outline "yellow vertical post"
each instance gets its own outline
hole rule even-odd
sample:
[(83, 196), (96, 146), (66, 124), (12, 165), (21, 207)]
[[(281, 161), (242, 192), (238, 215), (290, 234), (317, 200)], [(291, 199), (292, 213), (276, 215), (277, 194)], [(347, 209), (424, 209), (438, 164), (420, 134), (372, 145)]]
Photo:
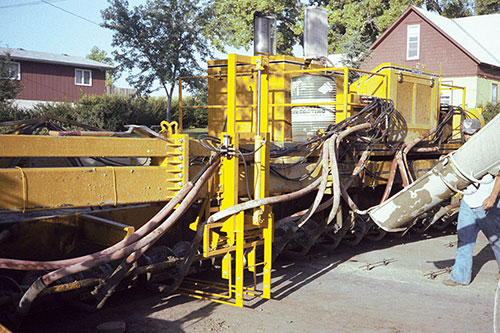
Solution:
[(267, 226), (263, 229), (264, 245), (264, 256), (263, 279), (263, 292), (262, 297), (270, 299), (271, 295), (271, 281), (272, 259), (272, 246), (274, 234), (273, 219), (273, 215), (270, 208), (266, 208), (265, 213), (266, 213), (265, 217), (267, 221)]
[(384, 76), (385, 92), (385, 97), (386, 101), (389, 97), (388, 98), (389, 93), (388, 92), (389, 86), (388, 79), (389, 77), (386, 73)]
[(344, 100), (344, 107), (342, 120), (347, 118), (348, 108), (349, 88), (349, 70), (346, 66), (346, 68), (344, 68), (344, 80), (343, 84)]
[[(233, 217), (228, 218), (227, 228), (222, 229), (229, 234), (228, 245), (236, 247), (235, 256), (235, 305), (239, 306), (243, 306), (243, 274), (244, 240), (244, 213), (242, 212)], [(228, 59), (227, 96), (227, 109), (225, 114), (226, 120), (226, 131), (222, 133), (221, 142), (227, 141), (226, 136), (229, 138), (229, 143), (234, 149), (238, 149), (238, 137), (236, 131), (236, 106), (237, 102), (236, 95), (237, 62), (238, 58), (236, 54), (229, 54)], [(222, 195), (221, 210), (234, 206), (238, 203), (238, 195), (239, 165), (238, 157), (229, 155), (222, 158), (221, 177), (220, 188)], [(227, 257), (231, 258), (229, 252)]]
[(466, 110), (465, 109), (466, 99), (466, 89), (464, 86), (462, 89), (462, 109)]
[(235, 275), (236, 279), (235, 284), (235, 305), (242, 307), (243, 305), (243, 293), (244, 271), (244, 213), (242, 212), (237, 214), (235, 218), (236, 247), (235, 260)]
[[(269, 103), (269, 69), (267, 57), (260, 56), (254, 58), (252, 62), (256, 65), (256, 70), (260, 72), (260, 81), (256, 83), (261, 88), (256, 90), (261, 93), (255, 97), (259, 99), (260, 111), (260, 127), (257, 132), (261, 134), (254, 137), (255, 141), (254, 150), (260, 149), (254, 154), (254, 197), (258, 199), (269, 196), (269, 158), (270, 150)], [(271, 210), (269, 207), (262, 206), (253, 210), (253, 225), (259, 225), (262, 231), (264, 240), (263, 291), (262, 297), (266, 298), (270, 298), (272, 258), (273, 226), (273, 220)]]
[(178, 98), (178, 102), (179, 112), (178, 119), (179, 133), (183, 134), (183, 118), (182, 99), (182, 78), (179, 78), (178, 87), (179, 85)]
[[(226, 123), (226, 131), (221, 133), (221, 141), (224, 142), (226, 136), (229, 137), (229, 144), (238, 150), (238, 138), (236, 134), (236, 69), (237, 55), (231, 53), (228, 57), (228, 69), (227, 92), (227, 108), (225, 113)], [(238, 158), (230, 155), (222, 157), (221, 175), (219, 185), (222, 198), (220, 206), (221, 210), (234, 206), (238, 203)]]

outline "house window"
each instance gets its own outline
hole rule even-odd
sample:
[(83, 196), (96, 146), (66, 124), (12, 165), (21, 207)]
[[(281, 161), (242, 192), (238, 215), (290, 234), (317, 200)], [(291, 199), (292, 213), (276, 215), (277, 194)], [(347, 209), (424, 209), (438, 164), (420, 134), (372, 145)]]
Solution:
[(81, 69), (75, 69), (75, 85), (92, 86), (92, 72), (91, 70)]
[(21, 80), (21, 72), (20, 63), (18, 62), (11, 62), (10, 65), (10, 74), (11, 74), (10, 78), (16, 80)]
[(20, 63), (16, 62), (9, 62), (9, 69), (8, 73), (2, 73), (0, 76), (2, 78), (6, 78), (14, 80), (20, 80), (21, 78), (21, 76)]
[(492, 86), (491, 97), (491, 102), (493, 103), (497, 103), (498, 101), (498, 84), (494, 84), (493, 82)]
[(419, 55), (420, 33), (420, 26), (421, 25), (418, 24), (414, 25), (408, 25), (407, 28), (407, 54), (406, 59), (409, 60), (415, 60), (419, 59)]

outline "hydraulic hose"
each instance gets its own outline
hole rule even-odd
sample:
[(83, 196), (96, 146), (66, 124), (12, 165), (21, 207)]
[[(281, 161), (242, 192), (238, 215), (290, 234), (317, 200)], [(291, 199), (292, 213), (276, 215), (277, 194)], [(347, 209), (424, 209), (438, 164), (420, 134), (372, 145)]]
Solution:
[(335, 217), (337, 213), (340, 202), (341, 191), (340, 188), (340, 180), (338, 167), (337, 160), (336, 148), (339, 144), (341, 139), (346, 136), (339, 135), (338, 138), (334, 136), (329, 144), (329, 153), (331, 161), (331, 169), (333, 188), (333, 198), (334, 198), (331, 210), (326, 223), (328, 225)]
[(45, 287), (62, 278), (88, 269), (102, 265), (129, 255), (134, 252), (146, 247), (148, 248), (156, 242), (178, 219), (190, 206), (203, 186), (219, 166), (219, 163), (213, 163), (205, 172), (179, 206), (169, 217), (154, 230), (140, 240), (112, 253), (104, 255), (99, 257), (62, 268), (44, 275), (35, 281), (26, 292), (20, 300), (17, 311), (20, 314), (26, 314), (34, 300)]
[(81, 262), (99, 257), (120, 250), (142, 238), (159, 225), (172, 211), (176, 205), (183, 201), (187, 194), (190, 192), (194, 185), (193, 185), (206, 170), (210, 165), (214, 163), (215, 159), (213, 157), (210, 162), (189, 182), (183, 186), (175, 196), (154, 216), (146, 223), (142, 226), (133, 234), (112, 246), (100, 251), (87, 255), (69, 259), (53, 261), (35, 261), (0, 258), (0, 268), (19, 270), (51, 270), (58, 269)]
[(324, 142), (322, 153), (322, 171), (321, 180), (313, 205), (309, 208), (307, 213), (301, 217), (297, 223), (298, 228), (302, 227), (310, 218), (316, 211), (323, 197), (327, 185), (329, 170), (329, 143), (333, 139), (329, 139)]

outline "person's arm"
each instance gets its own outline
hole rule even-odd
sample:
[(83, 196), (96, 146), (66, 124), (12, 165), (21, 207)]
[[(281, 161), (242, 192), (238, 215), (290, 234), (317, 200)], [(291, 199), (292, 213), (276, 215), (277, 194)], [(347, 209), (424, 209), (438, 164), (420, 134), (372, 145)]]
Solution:
[(495, 183), (492, 192), (484, 201), (482, 205), (482, 208), (486, 211), (493, 207), (498, 196), (500, 192), (500, 176), (496, 176), (495, 181)]

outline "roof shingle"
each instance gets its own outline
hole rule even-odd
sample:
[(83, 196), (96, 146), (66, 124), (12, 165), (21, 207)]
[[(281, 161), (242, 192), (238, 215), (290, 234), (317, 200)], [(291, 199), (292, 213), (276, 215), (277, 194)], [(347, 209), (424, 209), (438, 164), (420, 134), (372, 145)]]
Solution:
[(64, 54), (57, 54), (44, 52), (34, 51), (25, 50), (20, 48), (4, 48), (0, 47), (0, 55), (4, 55), (10, 53), (11, 58), (14, 60), (18, 60), (33, 61), (47, 63), (59, 64), (66, 65), (79, 66), (88, 68), (107, 69), (114, 69), (115, 66), (108, 65), (103, 63), (86, 58)]

